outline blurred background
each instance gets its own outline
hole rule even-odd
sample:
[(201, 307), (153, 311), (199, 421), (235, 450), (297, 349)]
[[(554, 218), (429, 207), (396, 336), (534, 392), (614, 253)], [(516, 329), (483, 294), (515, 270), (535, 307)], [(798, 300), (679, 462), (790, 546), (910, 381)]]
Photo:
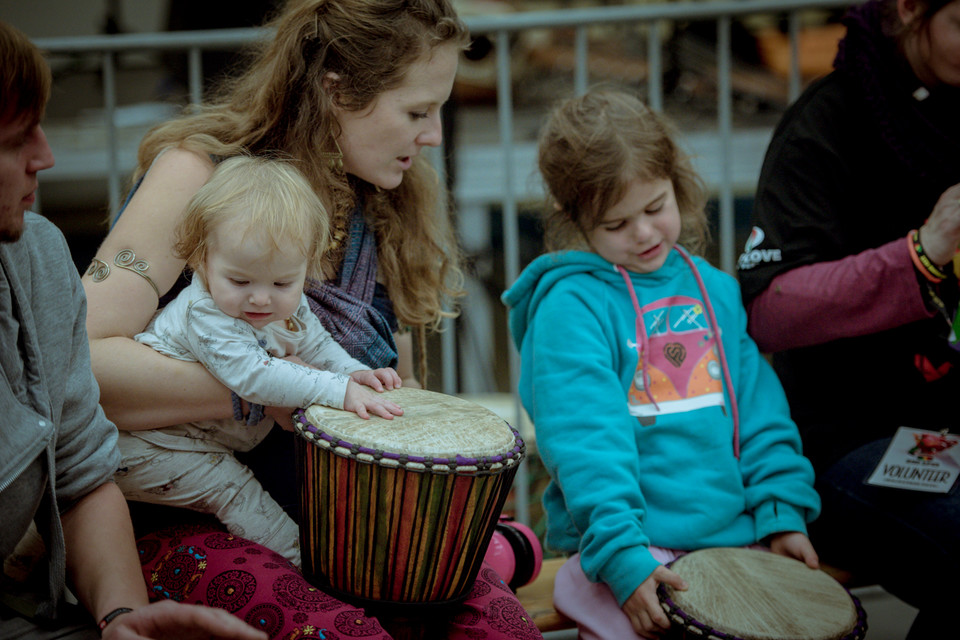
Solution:
[[(440, 349), (432, 349), (432, 385), (472, 394), (510, 391), (509, 349), (499, 297), (517, 271), (541, 251), (538, 214), (542, 192), (534, 166), (534, 145), (541, 118), (554, 100), (574, 94), (577, 32), (571, 27), (514, 29), (508, 33), (511, 176), (504, 176), (502, 106), (498, 108), (496, 33), (474, 31), (474, 44), (462, 59), (454, 94), (445, 111), (445, 143), (441, 163), (452, 192), (461, 239), (470, 259), (469, 306), (445, 339), (457, 357), (443, 361)], [(718, 150), (718, 96), (717, 19), (679, 18), (648, 23), (632, 21), (601, 22), (580, 31), (588, 52), (583, 83), (616, 83), (644, 94), (655, 81), (659, 105), (687, 138), (698, 169), (712, 188), (727, 182), (728, 235), (717, 234), (708, 258), (721, 263), (721, 243), (728, 244), (725, 268), (732, 270), (730, 258), (747, 237), (751, 196), (767, 139), (791, 97), (791, 51), (786, 10), (734, 15), (729, 24), (729, 120), (732, 148), (724, 157)], [(111, 210), (125, 194), (139, 141), (151, 125), (176, 115), (190, 99), (187, 52), (140, 48), (112, 53), (110, 77), (105, 79), (104, 53), (93, 49), (50, 46), (55, 83), (44, 127), (56, 157), (56, 167), (42, 174), (39, 198), (41, 212), (55, 221), (68, 236), (78, 268), (85, 268), (106, 231)], [(76, 42), (78, 37), (117, 34), (133, 38), (140, 34), (254, 27), (278, 7), (278, 0), (18, 0), (0, 0), (0, 16), (41, 43)], [(797, 33), (794, 90), (829, 70), (843, 28), (838, 23), (845, 3), (816, 1), (792, 14)], [(473, 22), (550, 11), (665, 4), (646, 0), (453, 0), (462, 16)], [(203, 50), (198, 92), (206, 91), (218, 78), (243, 66), (240, 47)], [(656, 30), (659, 74), (650, 79), (650, 30)], [(504, 179), (512, 188), (508, 229), (504, 238)], [(104, 85), (110, 81), (116, 102), (105, 111)], [(110, 193), (110, 162), (120, 177)], [(713, 201), (710, 212), (716, 222), (723, 202)], [(111, 136), (118, 151), (112, 161), (108, 154)], [(710, 0), (675, 5), (711, 5)], [(791, 8), (798, 3), (765, 3)]]

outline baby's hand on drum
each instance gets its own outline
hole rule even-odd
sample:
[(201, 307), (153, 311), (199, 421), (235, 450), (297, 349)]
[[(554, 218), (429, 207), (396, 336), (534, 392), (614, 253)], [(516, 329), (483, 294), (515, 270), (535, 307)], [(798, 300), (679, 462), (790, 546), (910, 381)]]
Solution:
[(687, 590), (687, 584), (679, 575), (663, 566), (658, 566), (653, 573), (648, 576), (627, 600), (623, 605), (622, 609), (629, 619), (635, 631), (644, 638), (657, 638), (664, 634), (670, 627), (670, 621), (660, 604), (657, 592), (658, 583), (665, 583), (679, 590)]
[(813, 569), (819, 569), (819, 560), (812, 544), (805, 534), (798, 532), (782, 532), (771, 536), (770, 541), (770, 549), (775, 553), (802, 561), (808, 566)]
[(364, 370), (356, 371), (350, 374), (350, 378), (357, 383), (363, 384), (379, 392), (387, 390), (392, 390), (401, 387), (402, 382), (400, 377), (394, 369), (389, 367), (372, 370)]
[(394, 415), (398, 416), (403, 415), (403, 410), (396, 403), (389, 401), (351, 379), (348, 383), (344, 399), (344, 409), (355, 413), (363, 419), (368, 419), (371, 413), (386, 419), (392, 419)]

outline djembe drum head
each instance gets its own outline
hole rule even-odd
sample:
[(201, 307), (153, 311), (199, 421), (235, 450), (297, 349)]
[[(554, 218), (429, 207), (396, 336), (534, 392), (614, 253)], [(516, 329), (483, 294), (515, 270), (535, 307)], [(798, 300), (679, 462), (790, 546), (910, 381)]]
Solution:
[(659, 591), (661, 603), (679, 637), (714, 638), (721, 640), (862, 640), (866, 630), (866, 616), (858, 600), (826, 573), (808, 567), (799, 561), (766, 551), (740, 548), (713, 548), (695, 551), (678, 558), (668, 566), (688, 582), (688, 591), (679, 591), (661, 583)]

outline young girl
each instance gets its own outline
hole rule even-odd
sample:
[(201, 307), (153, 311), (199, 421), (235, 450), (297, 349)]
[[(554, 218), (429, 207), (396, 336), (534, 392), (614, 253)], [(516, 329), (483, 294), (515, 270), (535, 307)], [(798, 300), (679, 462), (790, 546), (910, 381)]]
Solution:
[[(160, 312), (137, 340), (172, 358), (201, 363), (239, 398), (262, 405), (305, 406), (320, 404), (353, 411), (365, 419), (371, 412), (388, 419), (403, 412), (360, 384), (380, 390), (400, 387), (400, 378), (392, 368), (370, 369), (347, 354), (311, 312), (302, 289), (311, 264), (318, 264), (316, 253), (326, 246), (328, 226), (325, 210), (305, 178), (291, 164), (277, 160), (240, 156), (222, 162), (192, 199), (177, 230), (176, 250), (194, 272), (191, 284)], [(248, 451), (265, 438), (273, 425), (271, 418), (242, 421), (240, 411), (234, 420), (207, 420), (158, 429), (120, 432), (121, 465), (115, 479), (128, 500), (175, 505), (217, 515), (231, 533), (258, 542), (300, 565), (298, 526), (264, 490), (248, 468), (234, 458), (233, 451)]]
[(555, 550), (573, 554), (556, 579), (555, 606), (578, 623), (582, 638), (656, 637), (670, 625), (655, 595), (659, 582), (686, 589), (682, 578), (662, 565), (684, 551), (708, 547), (762, 544), (817, 568), (817, 557), (804, 532), (820, 508), (810, 463), (800, 454), (799, 437), (777, 378), (748, 336), (737, 281), (696, 257), (692, 259), (678, 242), (697, 250), (706, 237), (703, 187), (663, 120), (632, 96), (608, 90), (596, 90), (561, 104), (551, 115), (540, 138), (539, 164), (553, 205), (547, 217), (548, 249), (563, 249), (532, 262), (503, 298), (510, 310), (510, 328), (521, 354), (520, 396), (536, 427), (537, 447), (553, 479), (543, 497), (548, 519), (546, 542)]

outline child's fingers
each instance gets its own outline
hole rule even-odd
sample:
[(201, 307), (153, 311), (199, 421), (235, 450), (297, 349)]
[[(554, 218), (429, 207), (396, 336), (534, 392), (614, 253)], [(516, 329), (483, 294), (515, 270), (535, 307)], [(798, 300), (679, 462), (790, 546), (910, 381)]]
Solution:
[(385, 405), (388, 411), (392, 414), (398, 416), (402, 416), (404, 412), (402, 408), (398, 405), (392, 402), (386, 401)]
[(820, 567), (818, 555), (810, 543), (803, 545), (801, 545), (798, 554), (798, 559), (804, 562), (809, 567), (812, 569), (819, 569)]
[(638, 613), (636, 622), (634, 625), (636, 631), (644, 638), (658, 638), (661, 634), (663, 630), (662, 625), (658, 624), (656, 620), (651, 615), (649, 609), (643, 609)]
[(374, 372), (379, 381), (383, 383), (384, 387), (388, 390), (399, 388), (401, 384), (401, 379), (394, 369), (388, 367), (388, 368), (379, 369)]
[(670, 621), (665, 612), (660, 605), (658, 599), (648, 611), (652, 622), (656, 626), (650, 630), (659, 633), (670, 628)]
[(678, 590), (682, 591), (688, 589), (688, 584), (680, 575), (669, 569), (663, 567), (658, 569), (657, 579), (661, 582), (665, 583)]
[(645, 603), (644, 612), (649, 619), (650, 623), (646, 630), (658, 634), (670, 627), (670, 621), (660, 604), (659, 599), (655, 592), (648, 601), (645, 597)]
[(391, 420), (394, 416), (383, 404), (377, 403), (372, 403), (368, 406), (373, 414), (385, 419)]

